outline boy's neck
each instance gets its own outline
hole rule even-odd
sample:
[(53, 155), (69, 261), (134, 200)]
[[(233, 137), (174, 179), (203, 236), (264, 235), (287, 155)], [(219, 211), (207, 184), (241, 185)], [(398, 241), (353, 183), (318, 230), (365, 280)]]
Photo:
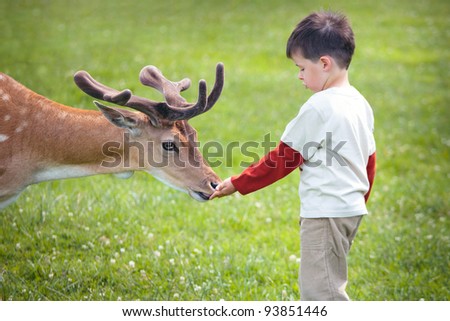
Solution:
[(325, 90), (334, 87), (349, 87), (350, 85), (348, 74), (348, 70), (346, 69), (340, 69), (340, 68), (332, 71), (329, 75), (323, 86), (322, 90)]

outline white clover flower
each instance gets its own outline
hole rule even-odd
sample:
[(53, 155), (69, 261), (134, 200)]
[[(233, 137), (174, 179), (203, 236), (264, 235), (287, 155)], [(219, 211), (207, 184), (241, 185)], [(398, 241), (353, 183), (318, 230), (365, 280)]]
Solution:
[(161, 255), (162, 254), (158, 251), (155, 251), (153, 252), (156, 257), (160, 257)]
[(133, 261), (129, 261), (129, 263), (128, 263), (131, 268), (134, 268), (135, 266), (135, 262)]

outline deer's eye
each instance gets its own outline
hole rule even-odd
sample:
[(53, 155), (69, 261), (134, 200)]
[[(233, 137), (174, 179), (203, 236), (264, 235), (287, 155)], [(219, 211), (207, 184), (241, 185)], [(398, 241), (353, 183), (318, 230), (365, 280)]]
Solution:
[(177, 152), (178, 150), (178, 149), (174, 142), (169, 141), (167, 142), (163, 142), (162, 145), (163, 149), (167, 151), (173, 151)]

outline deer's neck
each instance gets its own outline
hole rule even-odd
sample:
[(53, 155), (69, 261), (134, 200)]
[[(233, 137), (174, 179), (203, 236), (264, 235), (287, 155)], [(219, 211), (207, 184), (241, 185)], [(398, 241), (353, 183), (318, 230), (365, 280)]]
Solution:
[[(64, 106), (44, 98), (37, 103), (29, 114), (27, 126), (23, 127), (24, 138), (22, 142), (28, 149), (27, 159), (29, 164), (34, 164), (33, 177), (33, 183), (58, 179), (81, 177), (100, 174), (129, 172), (135, 170), (132, 163), (125, 169), (123, 159), (123, 148), (124, 130), (109, 123), (100, 112), (83, 110)], [(114, 155), (122, 160), (113, 166), (103, 166), (108, 158), (105, 153), (105, 146), (115, 145)]]

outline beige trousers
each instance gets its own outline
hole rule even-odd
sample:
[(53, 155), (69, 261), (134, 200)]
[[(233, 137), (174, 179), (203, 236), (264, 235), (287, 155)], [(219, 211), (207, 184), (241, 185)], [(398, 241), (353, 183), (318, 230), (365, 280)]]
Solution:
[(346, 292), (346, 288), (348, 276), (347, 263), (347, 256), (363, 216), (359, 216), (342, 218), (300, 218), (301, 257), (299, 276), (300, 299), (304, 301), (335, 301), (350, 300)]

